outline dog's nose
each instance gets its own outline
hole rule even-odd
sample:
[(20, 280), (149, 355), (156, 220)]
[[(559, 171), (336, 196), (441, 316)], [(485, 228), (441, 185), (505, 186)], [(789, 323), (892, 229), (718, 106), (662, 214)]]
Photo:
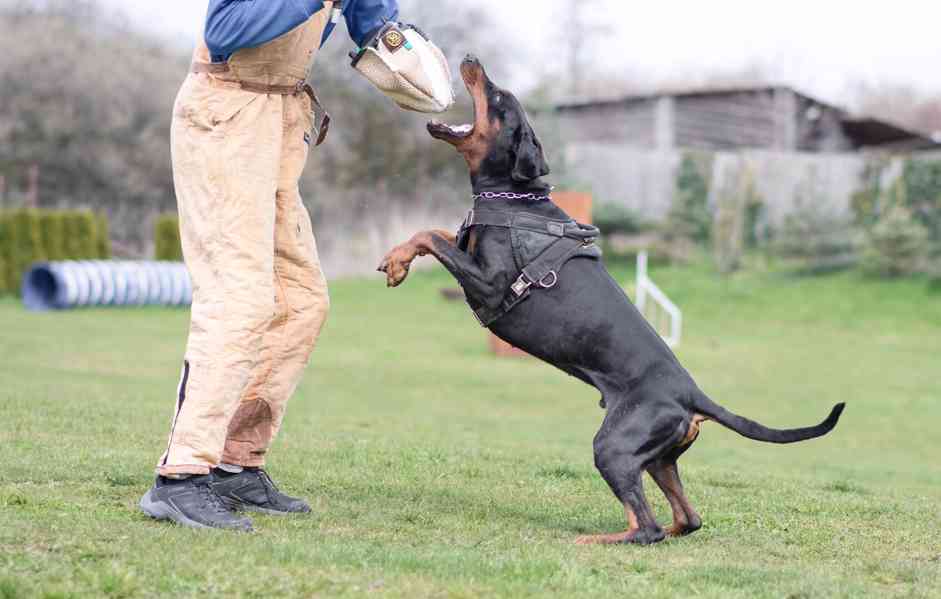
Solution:
[(479, 65), (480, 63), (479, 59), (474, 55), (472, 54), (468, 54), (465, 58), (463, 62), (466, 64), (471, 65)]

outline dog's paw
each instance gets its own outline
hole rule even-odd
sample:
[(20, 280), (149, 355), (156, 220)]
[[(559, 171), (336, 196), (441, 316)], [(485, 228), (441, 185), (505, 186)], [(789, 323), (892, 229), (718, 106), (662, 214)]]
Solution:
[(406, 263), (392, 262), (386, 272), (387, 276), (387, 286), (391, 288), (397, 287), (403, 283), (407, 277), (409, 272), (410, 264)]
[(386, 274), (387, 280), (387, 286), (391, 288), (399, 286), (407, 278), (411, 263), (414, 259), (416, 254), (413, 248), (406, 244), (397, 247), (387, 254), (380, 264), (377, 270)]

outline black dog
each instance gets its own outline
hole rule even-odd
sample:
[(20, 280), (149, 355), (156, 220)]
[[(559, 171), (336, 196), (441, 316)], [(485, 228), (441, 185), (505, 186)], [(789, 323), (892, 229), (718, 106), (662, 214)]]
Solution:
[[(819, 437), (834, 429), (845, 404), (837, 404), (825, 421), (814, 427), (785, 430), (771, 429), (725, 410), (707, 397), (605, 269), (593, 244), (596, 229), (577, 224), (551, 202), (542, 200), (551, 188), (539, 179), (549, 173), (541, 147), (520, 103), (512, 94), (492, 84), (477, 59), (469, 56), (462, 65), (462, 76), (475, 104), (474, 126), (453, 127), (433, 122), (428, 127), (431, 136), (454, 145), (467, 161), (476, 198), (475, 206), (458, 237), (444, 231), (424, 231), (391, 251), (380, 266), (392, 287), (403, 282), (415, 257), (432, 253), (458, 280), (478, 318), (500, 338), (599, 389), (606, 415), (593, 443), (596, 467), (624, 507), (629, 530), (619, 534), (581, 537), (578, 543), (649, 543), (699, 530), (702, 521), (685, 497), (676, 462), (697, 438), (702, 421), (714, 420), (748, 438), (771, 443), (790, 443)], [(656, 522), (642, 489), (642, 474), (646, 469), (666, 496), (672, 508), (674, 523), (665, 533)]]

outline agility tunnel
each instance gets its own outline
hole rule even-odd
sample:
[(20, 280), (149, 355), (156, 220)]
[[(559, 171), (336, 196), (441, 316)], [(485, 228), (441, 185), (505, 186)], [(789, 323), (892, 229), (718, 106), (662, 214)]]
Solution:
[(62, 310), (84, 307), (116, 306), (169, 306), (178, 307), (189, 306), (192, 301), (192, 284), (184, 264), (176, 262), (132, 261), (67, 261), (34, 264), (24, 277), (22, 288), (22, 299), (26, 308), (35, 311)]

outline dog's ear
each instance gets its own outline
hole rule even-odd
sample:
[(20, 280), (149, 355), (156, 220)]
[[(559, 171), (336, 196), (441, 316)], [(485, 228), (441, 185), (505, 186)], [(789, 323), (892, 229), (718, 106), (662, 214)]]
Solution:
[(525, 183), (549, 174), (550, 169), (546, 161), (542, 146), (535, 134), (535, 132), (529, 123), (524, 121), (518, 131), (515, 151), (516, 159), (512, 172), (513, 181), (519, 183)]

